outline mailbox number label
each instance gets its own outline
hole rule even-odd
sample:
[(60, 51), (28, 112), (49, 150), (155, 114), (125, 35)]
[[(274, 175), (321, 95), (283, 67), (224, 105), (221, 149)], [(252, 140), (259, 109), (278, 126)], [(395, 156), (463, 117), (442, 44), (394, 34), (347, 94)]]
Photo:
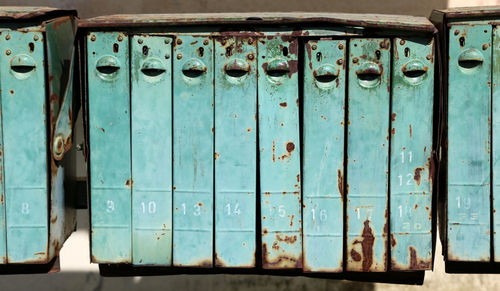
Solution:
[(21, 205), (21, 213), (26, 215), (30, 213), (29, 203), (25, 202), (24, 201)]
[(144, 202), (141, 202), (142, 212), (143, 213), (147, 213), (152, 214), (156, 213), (156, 205), (155, 201), (149, 201), (148, 203)]
[(239, 203), (237, 203), (233, 206), (235, 207), (231, 207), (231, 205), (229, 202), (226, 206), (226, 212), (227, 216), (236, 215), (238, 215), (238, 217), (241, 213), (241, 211), (239, 207)]
[[(325, 209), (321, 209), (319, 212), (319, 220), (322, 221), (326, 221), (327, 219), (327, 211)], [(317, 213), (316, 209), (312, 208), (314, 209), (311, 209), (313, 222), (314, 221), (316, 221), (317, 217)]]
[[(193, 210), (192, 214), (195, 216), (200, 216), (201, 214), (201, 206), (198, 204), (194, 204), (193, 207), (194, 210)], [(187, 214), (187, 210), (186, 203), (181, 203), (183, 210), (183, 215), (185, 215)]]

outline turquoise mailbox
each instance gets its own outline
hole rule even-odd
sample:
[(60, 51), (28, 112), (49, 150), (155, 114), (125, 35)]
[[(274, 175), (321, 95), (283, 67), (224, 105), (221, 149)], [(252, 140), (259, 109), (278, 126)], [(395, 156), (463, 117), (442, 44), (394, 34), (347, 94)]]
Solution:
[[(442, 46), (442, 121), (440, 135), (442, 151), (439, 175), (440, 227), (441, 239), (448, 272), (479, 271), (497, 271), (496, 263), (500, 262), (500, 238), (497, 234), (500, 223), (500, 217), (496, 210), (500, 208), (499, 196), (500, 147), (496, 140), (500, 133), (498, 114), (500, 110), (497, 99), (500, 95), (497, 87), (500, 79), (500, 35), (497, 25), (500, 19), (500, 7), (477, 7), (433, 11), (431, 19), (439, 29)], [(466, 263), (479, 263), (472, 266)]]
[[(0, 89), (1, 95), (0, 170), (0, 268), (7, 270), (9, 266), (19, 264), (50, 264), (58, 254), (65, 240), (75, 228), (75, 214), (72, 193), (65, 193), (64, 153), (71, 147), (72, 117), (76, 112), (73, 102), (73, 60), (76, 29), (76, 12), (42, 7), (0, 7)], [(17, 272), (27, 272), (31, 269), (27, 267)]]
[(160, 266), (183, 273), (189, 267), (215, 268), (223, 272), (229, 268), (250, 268), (267, 272), (286, 269), (309, 273), (354, 271), (359, 272), (420, 271), (432, 269), (433, 222), (432, 211), (434, 143), (433, 139), (435, 28), (425, 18), (350, 14), (280, 13), (259, 14), (135, 15), (104, 16), (81, 21), (81, 43), (87, 108), (86, 119), (88, 133), (91, 213), (91, 240), (92, 262), (116, 266)]

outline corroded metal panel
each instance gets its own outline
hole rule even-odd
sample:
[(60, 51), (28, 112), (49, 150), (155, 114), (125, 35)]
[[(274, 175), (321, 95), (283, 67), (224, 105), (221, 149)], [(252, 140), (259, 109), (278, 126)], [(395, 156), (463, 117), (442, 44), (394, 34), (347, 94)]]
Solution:
[(1, 60), (0, 75), (1, 75), (3, 143), (4, 168), (10, 169), (5, 174), (5, 202), (8, 206), (6, 210), (7, 249), (8, 263), (24, 263), (45, 261), (48, 255), (48, 182), (46, 111), (46, 106), (44, 56), (44, 38), (42, 33), (10, 31), (2, 34), (0, 42)]
[(347, 176), (348, 193), (347, 199), (347, 271), (375, 271), (379, 272), (387, 270), (387, 260), (388, 210), (387, 206), (388, 198), (389, 118), (390, 90), (390, 55), (391, 43), (389, 39), (375, 39), (351, 39), (350, 44), (348, 98), (348, 111)]
[(261, 211), (263, 268), (273, 269), (286, 268), (302, 268), (302, 241), (300, 169), (299, 116), (298, 73), (298, 40), (270, 36), (258, 40), (259, 63), (258, 70), (259, 136), (260, 160)]
[(448, 169), (447, 212), (448, 216), (447, 227), (447, 258), (451, 261), (490, 261), (490, 131), (491, 95), (491, 48), (492, 30), (490, 25), (460, 25), (450, 27), (449, 40), (448, 111)]
[(346, 40), (320, 40), (306, 42), (304, 49), (305, 53), (304, 64), (304, 108), (302, 149), (303, 153), (303, 240), (304, 271), (338, 272), (343, 270), (343, 222), (343, 203), (344, 191), (343, 187), (344, 165), (344, 123), (345, 101), (345, 68)]
[(392, 111), (390, 171), (390, 220), (391, 270), (431, 270), (432, 261), (432, 148), (434, 85), (434, 43), (432, 38), (395, 38), (393, 48), (392, 87)]
[(212, 266), (213, 248), (213, 162), (214, 157), (213, 122), (214, 91), (213, 78), (213, 42), (209, 37), (180, 36), (175, 39), (173, 69), (173, 194), (173, 231), (173, 265), (178, 266), (185, 266), (208, 267)]
[(224, 37), (215, 40), (215, 170), (215, 264), (220, 267), (255, 267), (256, 235), (256, 164), (257, 160), (256, 153), (257, 80), (256, 65), (257, 52), (255, 39), (243, 37)]
[(90, 167), (91, 257), (94, 263), (131, 263), (131, 191), (132, 183), (131, 176), (130, 129), (129, 37), (123, 33), (115, 32), (95, 32), (87, 35), (88, 95), (89, 118)]
[(158, 36), (142, 35), (134, 35), (131, 39), (131, 57), (130, 72), (131, 97), (132, 179), (133, 183), (132, 192), (132, 264), (137, 265), (170, 265), (172, 249), (172, 146), (172, 87), (171, 38)]

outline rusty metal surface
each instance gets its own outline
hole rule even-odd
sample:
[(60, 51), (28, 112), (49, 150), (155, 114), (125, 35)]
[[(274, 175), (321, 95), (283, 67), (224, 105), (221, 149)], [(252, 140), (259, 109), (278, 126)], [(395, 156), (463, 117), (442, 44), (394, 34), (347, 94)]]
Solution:
[(17, 20), (21, 20), (25, 21), (37, 18), (44, 18), (48, 19), (60, 16), (76, 16), (77, 14), (76, 10), (67, 10), (55, 8), (48, 7), (26, 6), (2, 6), (0, 9), (0, 20), (10, 20), (12, 21)]
[(477, 18), (484, 19), (488, 17), (496, 17), (500, 16), (500, 6), (481, 6), (477, 7), (463, 7), (434, 10), (431, 15), (431, 19), (438, 15), (442, 15), (446, 19), (450, 19), (473, 18)]
[(260, 13), (209, 13), (187, 14), (128, 14), (103, 16), (82, 20), (79, 25), (82, 27), (96, 27), (161, 26), (188, 25), (240, 24), (282, 24), (319, 23), (324, 23), (336, 25), (343, 25), (364, 27), (368, 28), (372, 27), (405, 30), (434, 32), (435, 28), (426, 18), (422, 17), (394, 15), (368, 14), (330, 13), (291, 12), (286, 13), (264, 12)]

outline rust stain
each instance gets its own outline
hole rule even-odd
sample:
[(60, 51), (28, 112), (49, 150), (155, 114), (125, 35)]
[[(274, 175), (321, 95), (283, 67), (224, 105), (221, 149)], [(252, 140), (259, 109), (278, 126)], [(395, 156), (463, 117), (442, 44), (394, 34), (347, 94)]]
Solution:
[(420, 185), (421, 179), (421, 172), (425, 169), (423, 168), (419, 167), (415, 169), (414, 174), (414, 179), (417, 185)]
[(358, 262), (362, 260), (360, 259), (362, 259), (360, 254), (356, 251), (353, 248), (350, 253), (351, 256), (353, 260)]
[(391, 131), (394, 136), (395, 134), (395, 128), (391, 128), (393, 129)]
[(51, 217), (51, 223), (53, 224), (57, 221), (58, 217), (56, 214), (52, 219)]
[(289, 78), (291, 78), (293, 74), (298, 72), (298, 60), (290, 60), (288, 61), (289, 69)]
[(280, 106), (283, 107), (287, 107), (287, 102), (284, 102), (280, 103)]
[(125, 184), (127, 187), (131, 187), (133, 184), (133, 180), (131, 179), (127, 179)]
[(337, 180), (339, 193), (341, 195), (342, 201), (344, 200), (344, 196), (343, 181), (343, 177), (341, 169), (339, 169), (337, 170), (338, 182)]
[(409, 135), (411, 139), (412, 137), (412, 127), (410, 123), (409, 128)]
[(273, 139), (272, 150), (272, 161), (274, 162), (276, 161), (275, 148), (275, 142)]
[(430, 262), (426, 262), (423, 260), (418, 258), (416, 249), (412, 246), (409, 246), (410, 260), (410, 264), (409, 268), (412, 270), (423, 270), (430, 269)]
[(297, 174), (296, 179), (297, 177), (297, 183), (300, 183), (300, 174)]
[(12, 90), (9, 90), (9, 93), (12, 95), (14, 95), (14, 90), (10, 89)]
[(290, 154), (293, 150), (294, 152), (295, 146), (293, 142), (292, 142), (288, 142), (286, 145), (286, 149)]
[(247, 132), (251, 132), (253, 130), (251, 128), (247, 128)]
[(309, 60), (309, 67), (312, 71), (313, 68), (312, 65), (311, 55), (312, 57), (311, 47), (310, 43), (306, 43), (305, 47), (307, 51), (307, 55)]
[(214, 159), (217, 160), (220, 156), (216, 151), (214, 154)]
[(280, 268), (287, 267), (298, 268), (302, 268), (302, 260), (286, 255), (280, 255), (273, 259), (270, 258), (270, 252), (269, 254), (267, 243), (263, 243), (262, 246), (262, 264), (263, 268)]
[(393, 122), (397, 120), (396, 119), (397, 114), (396, 113), (392, 113), (391, 119)]
[(373, 231), (370, 226), (370, 221), (365, 219), (364, 223), (364, 227), (362, 233), (362, 241), (356, 240), (352, 244), (361, 244), (362, 250), (362, 270), (366, 272), (370, 269), (373, 263), (373, 248), (375, 240)]
[(390, 238), (391, 239), (390, 244), (391, 242), (391, 247), (393, 248), (395, 247), (397, 243), (395, 238), (392, 232)]

